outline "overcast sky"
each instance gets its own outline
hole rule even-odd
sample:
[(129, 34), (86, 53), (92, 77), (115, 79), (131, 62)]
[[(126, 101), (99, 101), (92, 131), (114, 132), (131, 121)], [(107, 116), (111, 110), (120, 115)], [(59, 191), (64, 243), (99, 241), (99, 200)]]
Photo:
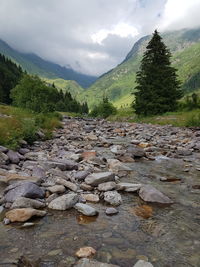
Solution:
[(99, 75), (107, 71), (121, 62), (137, 40), (141, 37), (147, 34), (151, 34), (156, 27), (160, 31), (170, 30), (200, 26), (200, 0), (0, 0), (0, 38), (7, 42), (16, 49), (23, 52), (32, 52), (37, 54), (43, 58), (60, 64), (63, 66), (70, 66), (74, 69), (84, 73), (95, 75)]

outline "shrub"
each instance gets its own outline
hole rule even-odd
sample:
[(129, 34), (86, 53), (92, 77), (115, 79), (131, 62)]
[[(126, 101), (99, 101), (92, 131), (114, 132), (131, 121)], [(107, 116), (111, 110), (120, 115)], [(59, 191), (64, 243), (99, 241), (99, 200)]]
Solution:
[(109, 102), (107, 98), (103, 98), (103, 101), (91, 111), (90, 116), (95, 117), (101, 117), (106, 118), (111, 115), (115, 115), (117, 113), (117, 109), (115, 108), (111, 102)]

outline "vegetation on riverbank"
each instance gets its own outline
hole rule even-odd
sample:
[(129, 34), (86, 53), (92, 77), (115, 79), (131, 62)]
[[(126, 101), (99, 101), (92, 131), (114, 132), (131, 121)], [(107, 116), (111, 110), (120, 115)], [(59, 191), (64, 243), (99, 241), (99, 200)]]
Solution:
[(45, 114), (32, 112), (32, 111), (11, 106), (0, 105), (0, 145), (8, 147), (12, 149), (16, 149), (19, 147), (21, 140), (24, 140), (31, 144), (40, 137), (38, 133), (40, 129), (44, 134), (44, 138), (51, 138), (53, 130), (57, 127), (61, 127), (60, 118), (61, 120), (61, 115), (55, 112), (51, 113), (47, 113)]

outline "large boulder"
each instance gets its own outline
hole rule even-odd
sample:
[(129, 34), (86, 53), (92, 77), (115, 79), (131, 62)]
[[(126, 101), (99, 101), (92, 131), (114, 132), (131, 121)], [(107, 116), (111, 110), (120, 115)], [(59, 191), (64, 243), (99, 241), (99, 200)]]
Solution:
[(29, 208), (24, 208), (20, 209), (14, 209), (7, 212), (5, 216), (11, 222), (24, 222), (30, 219), (31, 217), (36, 216), (42, 217), (46, 215), (46, 212), (44, 211), (40, 211), (35, 209)]
[(30, 198), (34, 199), (38, 198), (42, 199), (45, 195), (45, 191), (36, 184), (31, 182), (17, 182), (19, 183), (15, 183), (7, 187), (4, 192), (5, 195), (4, 196), (5, 202), (14, 202), (17, 198), (22, 197)]
[(56, 210), (66, 210), (71, 208), (78, 202), (79, 198), (77, 194), (73, 193), (68, 193), (70, 194), (66, 194), (57, 198), (53, 200), (49, 203), (48, 208)]
[(102, 172), (98, 173), (94, 173), (89, 175), (85, 180), (86, 184), (88, 184), (92, 186), (97, 186), (102, 183), (112, 181), (116, 180), (115, 179), (115, 174), (111, 172)]
[(104, 200), (108, 203), (114, 206), (117, 206), (121, 204), (122, 203), (122, 199), (120, 194), (116, 191), (108, 191), (104, 193)]
[(77, 203), (74, 207), (81, 213), (87, 216), (94, 216), (98, 214), (98, 211), (92, 207), (86, 204), (81, 203)]
[(140, 188), (139, 195), (144, 201), (148, 202), (152, 202), (164, 204), (172, 204), (173, 202), (173, 201), (161, 192), (152, 186), (150, 185), (145, 185)]

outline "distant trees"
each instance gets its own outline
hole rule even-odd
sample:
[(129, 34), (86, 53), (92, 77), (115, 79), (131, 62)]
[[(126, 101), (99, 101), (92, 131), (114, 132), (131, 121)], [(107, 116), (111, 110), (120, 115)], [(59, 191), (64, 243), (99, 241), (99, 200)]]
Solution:
[(41, 112), (45, 113), (55, 111), (55, 110), (60, 111), (66, 111), (84, 113), (88, 112), (87, 102), (82, 105), (72, 98), (71, 94), (68, 92), (63, 93), (63, 91), (58, 91), (54, 84), (49, 86), (44, 83), (39, 77), (35, 76), (24, 75), (16, 87), (11, 90), (11, 96), (14, 105), (24, 108), (32, 110), (39, 113)]
[(10, 104), (12, 100), (11, 100), (10, 96), (10, 92), (13, 87), (15, 87), (18, 82), (21, 78), (23, 73), (21, 67), (19, 67), (14, 63), (10, 60), (8, 59), (4, 56), (0, 54), (0, 101), (1, 103)]
[(180, 88), (180, 84), (177, 78), (176, 69), (171, 66), (170, 60), (171, 54), (163, 42), (156, 29), (152, 38), (149, 42), (147, 46), (146, 51), (143, 56), (141, 63), (140, 69), (137, 73), (136, 78), (137, 86), (134, 88), (136, 89), (135, 96), (135, 100), (132, 105), (135, 110), (136, 114), (141, 115), (152, 115), (161, 114), (170, 111), (175, 111), (177, 107), (177, 100), (182, 96), (182, 92)]
[(110, 115), (113, 115), (117, 113), (117, 109), (115, 108), (111, 102), (110, 103), (107, 97), (103, 97), (103, 101), (98, 105), (94, 107), (90, 114), (93, 117), (101, 117), (106, 118)]

